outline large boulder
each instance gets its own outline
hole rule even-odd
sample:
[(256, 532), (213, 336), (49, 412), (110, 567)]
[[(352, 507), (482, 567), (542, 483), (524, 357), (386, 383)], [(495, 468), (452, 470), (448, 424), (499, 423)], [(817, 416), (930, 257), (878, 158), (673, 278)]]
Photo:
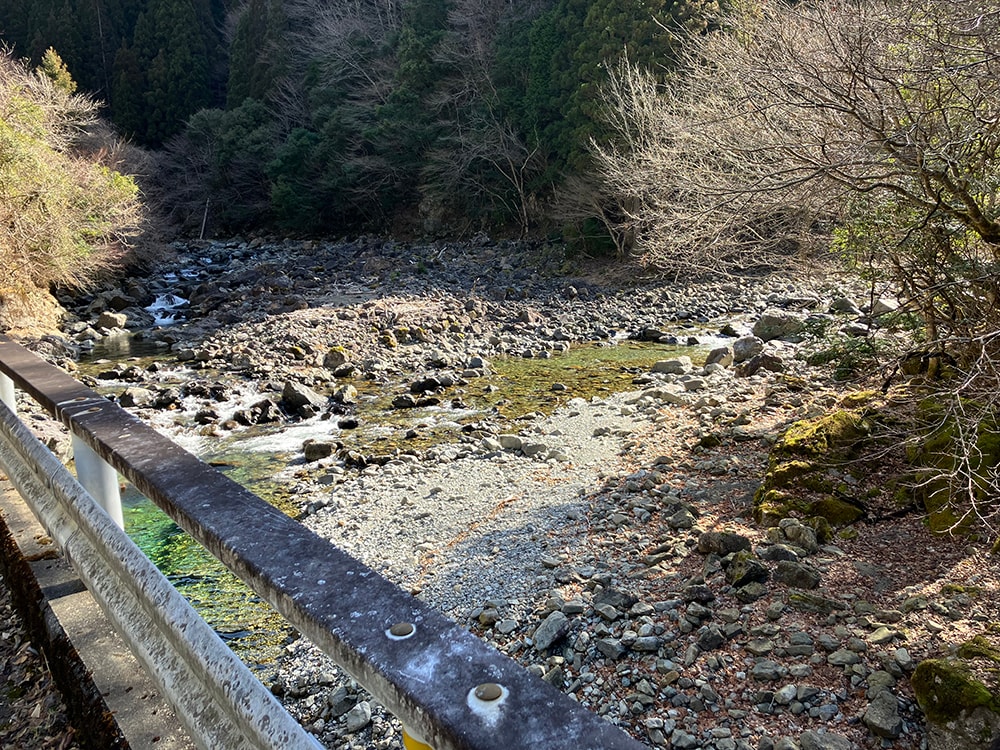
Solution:
[(294, 380), (285, 381), (282, 392), (282, 402), (289, 412), (305, 417), (313, 416), (321, 410), (326, 404), (326, 399), (307, 386)]
[(737, 364), (744, 362), (762, 353), (764, 346), (764, 341), (754, 335), (750, 335), (741, 337), (734, 341), (732, 347), (734, 362)]
[(774, 308), (769, 308), (763, 312), (753, 327), (752, 331), (755, 336), (765, 342), (777, 339), (784, 339), (796, 336), (805, 330), (805, 322), (803, 317), (795, 313)]
[(928, 750), (963, 750), (976, 747), (990, 747), (990, 741), (1000, 741), (1000, 688), (996, 676), (1000, 667), (1000, 626), (994, 625), (983, 634), (961, 645), (954, 659), (927, 659), (918, 665), (911, 678), (911, 685), (918, 703), (927, 718)]

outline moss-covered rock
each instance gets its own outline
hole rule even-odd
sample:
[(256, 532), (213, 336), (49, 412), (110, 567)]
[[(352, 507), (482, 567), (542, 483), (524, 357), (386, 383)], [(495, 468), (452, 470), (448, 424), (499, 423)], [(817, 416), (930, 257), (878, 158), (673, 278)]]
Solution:
[(945, 724), (959, 719), (963, 713), (980, 707), (987, 708), (996, 708), (996, 700), (988, 688), (973, 677), (969, 671), (958, 662), (936, 659), (929, 659), (920, 663), (911, 678), (911, 684), (916, 698), (928, 721), (938, 724)]
[(830, 527), (839, 529), (851, 525), (864, 517), (865, 511), (857, 505), (833, 496), (827, 496), (811, 504), (808, 511), (814, 516), (824, 519)]
[(916, 698), (928, 721), (929, 750), (963, 750), (975, 747), (985, 747), (993, 740), (1000, 737), (1000, 691), (998, 687), (1000, 672), (1000, 627), (993, 626), (960, 646), (955, 659), (928, 659), (918, 666), (911, 678), (911, 684)]
[[(755, 520), (763, 524), (775, 524), (783, 518), (797, 516), (817, 516), (825, 518), (832, 527), (840, 528), (856, 521), (863, 515), (864, 510), (834, 496), (835, 484), (828, 471), (854, 457), (859, 443), (871, 433), (871, 421), (867, 411), (839, 409), (817, 418), (793, 423), (777, 441), (771, 452), (769, 469), (754, 499)], [(803, 497), (804, 492), (824, 494), (821, 499)]]
[(769, 489), (767, 480), (758, 490), (754, 498), (754, 518), (760, 524), (766, 526), (776, 526), (784, 518), (796, 515), (801, 515), (806, 509), (806, 503), (793, 495), (776, 489)]
[(793, 423), (779, 439), (772, 453), (772, 462), (776, 459), (780, 462), (797, 458), (819, 459), (828, 464), (837, 463), (849, 457), (858, 441), (870, 433), (871, 426), (864, 412), (842, 409), (833, 411), (815, 419), (803, 420)]

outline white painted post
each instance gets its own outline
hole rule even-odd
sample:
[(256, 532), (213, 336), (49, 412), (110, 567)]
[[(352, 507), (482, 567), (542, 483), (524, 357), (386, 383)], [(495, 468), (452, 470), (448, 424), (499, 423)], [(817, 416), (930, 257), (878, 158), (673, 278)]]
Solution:
[(77, 435), (72, 435), (72, 445), (77, 477), (80, 483), (120, 528), (125, 528), (117, 472), (108, 464), (81, 439)]
[(16, 409), (15, 388), (13, 380), (7, 375), (0, 373), (0, 399), (12, 412), (16, 413)]

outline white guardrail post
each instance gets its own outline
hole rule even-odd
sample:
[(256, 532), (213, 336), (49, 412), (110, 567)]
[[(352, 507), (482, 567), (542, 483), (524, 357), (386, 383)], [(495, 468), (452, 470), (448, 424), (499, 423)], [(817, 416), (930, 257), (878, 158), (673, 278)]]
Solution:
[(13, 380), (5, 374), (0, 373), (0, 402), (4, 403), (12, 412), (16, 413), (16, 407), (15, 388)]
[(72, 434), (72, 448), (77, 477), (79, 482), (96, 501), (99, 506), (104, 509), (119, 528), (124, 528), (124, 522), (120, 490), (117, 472), (101, 458), (78, 436)]

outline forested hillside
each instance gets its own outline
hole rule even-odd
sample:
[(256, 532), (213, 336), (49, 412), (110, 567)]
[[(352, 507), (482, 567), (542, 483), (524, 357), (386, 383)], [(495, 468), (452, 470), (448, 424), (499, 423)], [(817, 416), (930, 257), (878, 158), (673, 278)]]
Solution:
[(168, 213), (183, 225), (197, 228), (207, 211), (210, 231), (229, 232), (262, 227), (302, 233), (402, 227), (423, 231), (460, 233), (488, 227), (519, 233), (552, 214), (551, 206), (566, 178), (588, 172), (588, 142), (603, 135), (597, 95), (609, 67), (623, 56), (662, 75), (672, 65), (682, 30), (706, 30), (719, 15), (717, 0), (519, 0), (408, 0), (404, 2), (291, 0), (0, 0), (0, 32), (16, 53), (37, 62), (48, 47), (56, 48), (82, 89), (106, 101), (115, 126), (139, 144), (163, 150), (162, 174), (156, 181)]

